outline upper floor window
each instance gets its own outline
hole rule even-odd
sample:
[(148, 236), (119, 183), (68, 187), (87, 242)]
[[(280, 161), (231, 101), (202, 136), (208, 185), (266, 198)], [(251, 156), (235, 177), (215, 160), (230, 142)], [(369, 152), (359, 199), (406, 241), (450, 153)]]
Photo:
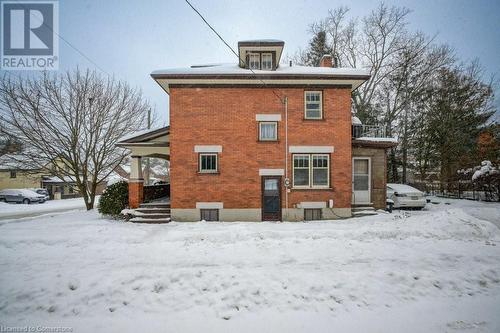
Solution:
[(260, 69), (260, 54), (256, 53), (250, 53), (249, 56), (249, 68), (252, 69)]
[(328, 188), (330, 180), (329, 177), (329, 160), (330, 156), (327, 154), (293, 154), (293, 187), (304, 188)]
[(272, 54), (270, 53), (263, 53), (262, 56), (262, 70), (272, 70)]
[(199, 154), (199, 172), (202, 173), (217, 173), (218, 171), (218, 158), (217, 153), (201, 153), (203, 154)]
[(259, 140), (262, 141), (276, 141), (277, 139), (277, 122), (260, 122), (259, 125)]
[(322, 119), (323, 116), (322, 111), (322, 91), (306, 91), (305, 94), (305, 116), (304, 114), (305, 119)]

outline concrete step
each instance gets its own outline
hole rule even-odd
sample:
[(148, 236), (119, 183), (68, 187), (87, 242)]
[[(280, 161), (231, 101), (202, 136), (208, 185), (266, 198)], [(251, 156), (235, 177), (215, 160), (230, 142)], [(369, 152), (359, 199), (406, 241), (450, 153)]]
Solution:
[(140, 203), (140, 208), (161, 208), (165, 209), (170, 208), (170, 203), (142, 203), (141, 205)]
[(356, 207), (352, 207), (352, 211), (373, 211), (375, 210), (374, 207), (370, 206), (354, 206)]
[(146, 214), (170, 214), (170, 208), (139, 208), (135, 209), (136, 212)]
[(166, 218), (153, 218), (139, 217), (135, 217), (131, 219), (128, 221), (135, 223), (157, 224), (168, 223), (171, 221), (170, 217)]
[(364, 210), (362, 211), (352, 211), (352, 216), (355, 217), (370, 216), (379, 214), (377, 212), (373, 210), (374, 211), (368, 210)]
[(169, 218), (171, 217), (170, 213), (166, 214), (133, 214), (134, 217), (138, 217), (148, 219), (164, 219)]

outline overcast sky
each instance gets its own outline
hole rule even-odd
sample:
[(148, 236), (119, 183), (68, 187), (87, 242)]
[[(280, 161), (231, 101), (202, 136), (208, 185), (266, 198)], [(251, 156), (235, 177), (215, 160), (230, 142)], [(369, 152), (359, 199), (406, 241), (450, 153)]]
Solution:
[[(188, 66), (192, 64), (219, 62), (236, 62), (235, 56), (219, 40), (183, 0), (118, 0), (114, 1), (106, 0), (61, 0), (59, 4), (60, 34), (107, 72), (141, 89), (160, 115), (163, 122), (168, 122), (168, 96), (148, 75), (155, 69)], [(309, 24), (325, 17), (329, 9), (342, 5), (349, 5), (354, 16), (363, 16), (378, 5), (379, 1), (292, 0), (264, 1), (249, 1), (227, 0), (220, 1), (190, 0), (193, 4), (232, 46), (236, 47), (238, 40), (266, 38), (277, 38), (285, 41), (285, 53), (293, 53), (297, 48), (306, 46), (310, 38), (308, 31)], [(401, 0), (385, 2), (407, 7), (413, 11), (409, 17), (411, 29), (422, 31), (430, 35), (438, 34), (437, 41), (450, 44), (462, 60), (479, 59), (488, 74), (500, 75), (500, 0), (421, 0), (415, 1)], [(60, 69), (95, 67), (91, 63), (62, 41), (60, 41)]]

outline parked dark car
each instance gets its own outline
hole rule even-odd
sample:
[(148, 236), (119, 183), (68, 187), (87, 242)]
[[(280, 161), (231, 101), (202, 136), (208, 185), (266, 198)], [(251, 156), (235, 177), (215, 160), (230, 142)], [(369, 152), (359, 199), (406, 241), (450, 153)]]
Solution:
[(0, 201), (7, 202), (11, 202), (28, 204), (33, 203), (43, 203), (46, 201), (45, 196), (37, 193), (31, 190), (25, 189), (6, 189), (0, 191)]

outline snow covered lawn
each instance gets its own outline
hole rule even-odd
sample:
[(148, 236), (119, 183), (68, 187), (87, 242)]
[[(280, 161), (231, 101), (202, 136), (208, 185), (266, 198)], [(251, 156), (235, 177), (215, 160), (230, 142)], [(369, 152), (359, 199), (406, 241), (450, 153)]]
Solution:
[[(38, 203), (28, 204), (30, 205), (24, 204), (10, 203), (0, 202), (0, 219), (4, 219), (11, 218), (18, 216), (24, 216), (41, 213), (61, 211), (75, 209), (85, 209), (85, 204), (83, 198), (73, 198), (75, 199), (50, 200), (42, 204)], [(98, 198), (96, 198), (96, 202), (98, 202)]]
[(47, 216), (0, 225), (0, 324), (4, 326), (73, 326), (75, 332), (344, 332), (500, 332), (500, 230), (488, 221), (497, 222), (500, 217), (500, 205), (454, 200), (448, 206), (442, 202), (422, 212), (404, 212), (330, 222), (292, 223), (174, 223), (163, 225), (140, 225), (101, 219), (96, 212), (71, 212), (51, 217)]

